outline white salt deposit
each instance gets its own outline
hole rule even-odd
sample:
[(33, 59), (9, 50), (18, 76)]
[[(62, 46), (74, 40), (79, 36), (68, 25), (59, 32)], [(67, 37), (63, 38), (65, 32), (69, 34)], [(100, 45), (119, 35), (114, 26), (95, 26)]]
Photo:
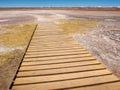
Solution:
[(60, 14), (56, 14), (57, 17), (62, 19), (66, 19), (67, 18), (66, 15)]
[(7, 19), (4, 19), (0, 20), (0, 22), (4, 22), (9, 20)]
[(46, 21), (50, 21), (51, 20), (46, 18), (39, 16), (37, 18), (38, 21), (42, 22)]
[(21, 50), (25, 49), (25, 46), (21, 46), (12, 48), (3, 46), (0, 46), (0, 54), (2, 54), (13, 51), (17, 49)]

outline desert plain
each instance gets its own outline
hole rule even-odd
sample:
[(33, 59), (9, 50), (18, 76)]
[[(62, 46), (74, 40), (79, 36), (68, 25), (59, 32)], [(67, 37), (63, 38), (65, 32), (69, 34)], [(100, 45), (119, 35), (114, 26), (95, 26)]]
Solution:
[[(13, 80), (17, 70), (18, 69), (23, 57), (28, 46), (34, 31), (37, 25), (38, 24), (42, 26), (46, 24), (48, 24), (48, 28), (52, 29), (57, 28), (67, 35), (71, 36), (72, 38), (86, 49), (103, 64), (104, 64), (106, 68), (112, 72), (119, 78), (120, 78), (120, 10), (116, 10), (112, 11), (111, 10), (107, 11), (102, 10), (100, 11), (94, 10), (96, 11), (82, 10), (1, 10), (0, 13), (0, 85), (1, 89), (0, 90), (6, 90), (10, 87), (12, 80)], [(53, 24), (57, 27), (52, 27), (51, 24)]]

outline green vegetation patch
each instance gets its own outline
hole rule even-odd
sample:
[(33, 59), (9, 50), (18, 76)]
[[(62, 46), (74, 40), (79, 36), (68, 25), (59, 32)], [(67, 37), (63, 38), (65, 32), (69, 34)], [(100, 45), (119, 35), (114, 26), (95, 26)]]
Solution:
[(67, 34), (72, 34), (77, 33), (82, 34), (86, 33), (88, 29), (93, 28), (98, 24), (98, 21), (94, 21), (90, 20), (92, 21), (88, 20), (60, 20), (58, 21), (62, 23), (58, 24), (59, 28), (60, 28)]

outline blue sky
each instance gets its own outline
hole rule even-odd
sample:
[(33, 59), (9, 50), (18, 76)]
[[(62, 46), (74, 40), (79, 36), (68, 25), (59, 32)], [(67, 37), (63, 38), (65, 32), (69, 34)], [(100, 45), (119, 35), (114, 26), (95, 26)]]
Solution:
[(120, 6), (120, 0), (0, 0), (0, 7), (73, 7), (88, 6)]

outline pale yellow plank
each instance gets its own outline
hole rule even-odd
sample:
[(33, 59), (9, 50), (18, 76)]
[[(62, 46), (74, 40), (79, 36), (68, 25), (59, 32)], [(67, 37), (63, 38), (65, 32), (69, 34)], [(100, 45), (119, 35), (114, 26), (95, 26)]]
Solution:
[[(30, 65), (39, 64), (43, 64), (56, 63), (60, 63), (69, 62), (67, 63), (72, 62), (70, 63), (75, 62), (80, 62), (82, 64), (83, 63), (87, 64), (85, 63), (90, 62), (91, 63), (98, 62), (96, 63), (100, 62), (98, 61), (93, 57), (85, 57), (81, 58), (74, 58), (64, 59), (60, 60), (62, 59), (54, 60), (50, 60), (44, 61), (40, 61), (36, 62), (38, 61), (34, 62), (23, 62), (22, 65)], [(87, 61), (85, 62), (81, 62), (82, 61)], [(94, 60), (94, 61), (93, 62), (93, 60)]]
[(97, 71), (93, 71), (81, 72), (75, 73), (63, 74), (55, 75), (45, 76), (31, 77), (17, 78), (16, 79), (14, 84), (16, 85), (19, 84), (33, 83), (40, 82), (42, 83), (43, 82), (53, 81), (60, 80), (77, 79), (78, 77), (78, 79), (81, 78), (89, 77), (101, 75), (111, 74), (112, 73), (106, 70), (95, 70)]
[[(66, 68), (54, 69), (42, 70), (38, 71), (40, 70), (34, 71), (33, 71), (19, 72), (17, 75), (17, 77), (25, 76), (38, 75), (43, 75), (56, 74), (64, 73), (75, 72), (79, 72), (89, 70), (102, 69), (105, 67), (101, 65), (89, 65), (89, 66), (75, 67), (70, 68)], [(30, 70), (34, 69), (31, 67), (33, 66), (29, 67), (29, 71)], [(56, 68), (58, 66), (56, 63)], [(27, 67), (22, 67), (25, 68)], [(40, 68), (39, 67), (39, 69), (40, 69)]]
[[(62, 88), (66, 88), (74, 87), (88, 85), (96, 84), (103, 83), (111, 82), (119, 80), (118, 78), (117, 78), (113, 75), (107, 75), (105, 76), (95, 77), (82, 79), (78, 79), (65, 81), (57, 82), (46, 83), (36, 84), (32, 84), (20, 86), (15, 86), (14, 85), (13, 90), (35, 90), (33, 89), (38, 90), (46, 90), (53, 89), (57, 89), (61, 88), (61, 89), (62, 90)], [(99, 87), (98, 89), (100, 89)]]

